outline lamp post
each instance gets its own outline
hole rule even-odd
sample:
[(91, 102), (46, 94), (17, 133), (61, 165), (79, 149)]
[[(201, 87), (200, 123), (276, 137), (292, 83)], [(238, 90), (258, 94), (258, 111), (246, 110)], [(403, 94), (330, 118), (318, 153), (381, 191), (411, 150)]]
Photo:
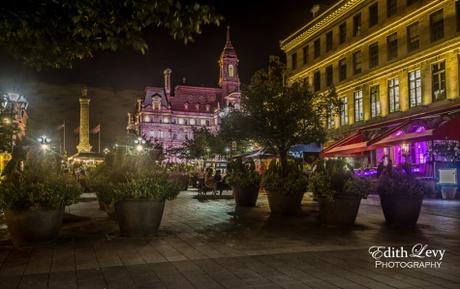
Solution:
[(37, 139), (40, 144), (41, 144), (41, 148), (43, 151), (47, 151), (50, 147), (49, 144), (51, 143), (51, 139), (46, 136), (47, 135), (43, 135)]
[(140, 137), (138, 137), (134, 142), (136, 146), (135, 147), (138, 152), (142, 152), (144, 150), (144, 146), (146, 143), (146, 141)]

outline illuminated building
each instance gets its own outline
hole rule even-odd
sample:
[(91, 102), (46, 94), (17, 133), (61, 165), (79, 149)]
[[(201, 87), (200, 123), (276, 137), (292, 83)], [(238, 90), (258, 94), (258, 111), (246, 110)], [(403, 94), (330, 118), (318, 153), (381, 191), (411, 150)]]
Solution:
[(358, 166), (375, 166), (386, 155), (396, 164), (406, 161), (418, 166), (415, 170), (431, 175), (428, 156), (427, 150), (435, 142), (442, 140), (460, 140), (459, 60), (460, 40), (460, 1), (452, 0), (426, 1), (418, 0), (341, 0), (325, 10), (316, 5), (312, 11), (315, 18), (281, 42), (281, 48), (285, 52), (289, 71), (289, 81), (307, 80), (315, 93), (322, 93), (333, 86), (342, 103), (338, 113), (331, 112), (325, 123), (329, 130), (329, 138), (326, 149), (322, 152), (322, 156), (351, 156)]
[(206, 128), (215, 133), (219, 128), (219, 116), (228, 108), (238, 107), (240, 102), (240, 82), (238, 72), (238, 57), (230, 39), (229, 31), (227, 28), (227, 40), (218, 62), (219, 68), (219, 76), (218, 87), (210, 87), (194, 86), (183, 83), (172, 89), (171, 80), (171, 69), (165, 69), (164, 74), (164, 87), (145, 87), (145, 97), (138, 99), (135, 113), (129, 113), (127, 129), (133, 131), (150, 143), (160, 145), (166, 150), (182, 146), (185, 140), (193, 138), (193, 129)]

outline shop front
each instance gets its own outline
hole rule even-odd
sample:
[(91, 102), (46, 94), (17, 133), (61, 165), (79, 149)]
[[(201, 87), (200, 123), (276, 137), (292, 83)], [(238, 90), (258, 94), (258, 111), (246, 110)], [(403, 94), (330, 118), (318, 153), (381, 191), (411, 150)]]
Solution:
[[(415, 116), (404, 120), (384, 123), (377, 125), (365, 127), (352, 132), (346, 137), (331, 145), (321, 152), (321, 157), (343, 157), (348, 158), (355, 168), (357, 174), (364, 176), (373, 176), (377, 174), (377, 168), (380, 163), (391, 164), (396, 167), (405, 164), (410, 164), (412, 172), (420, 179), (431, 182), (433, 186), (441, 186), (439, 169), (450, 168), (454, 169), (459, 166), (460, 160), (460, 109), (452, 109), (452, 110)], [(456, 185), (460, 183), (456, 172)]]

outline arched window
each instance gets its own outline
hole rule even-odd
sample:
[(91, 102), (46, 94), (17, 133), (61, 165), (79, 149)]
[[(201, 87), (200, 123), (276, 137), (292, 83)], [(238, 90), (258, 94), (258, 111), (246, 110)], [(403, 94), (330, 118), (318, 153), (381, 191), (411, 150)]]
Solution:
[(230, 77), (234, 77), (234, 68), (233, 64), (229, 64), (228, 67), (228, 76)]

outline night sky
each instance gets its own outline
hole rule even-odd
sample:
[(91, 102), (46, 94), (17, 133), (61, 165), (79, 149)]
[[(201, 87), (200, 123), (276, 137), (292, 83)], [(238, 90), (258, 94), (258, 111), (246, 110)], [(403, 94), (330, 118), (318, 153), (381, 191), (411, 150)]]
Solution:
[[(161, 86), (163, 82), (163, 70), (168, 67), (173, 70), (173, 85), (181, 83), (184, 77), (190, 85), (216, 86), (218, 77), (217, 61), (225, 42), (226, 25), (231, 25), (231, 38), (240, 60), (239, 70), (241, 82), (247, 83), (254, 72), (265, 67), (268, 56), (273, 54), (283, 56), (279, 47), (279, 41), (306, 23), (310, 18), (309, 10), (313, 3), (332, 1), (287, 0), (281, 1), (251, 1), (247, 0), (223, 1), (198, 1), (212, 5), (225, 17), (220, 27), (204, 26), (203, 34), (196, 37), (195, 42), (187, 45), (180, 41), (173, 40), (166, 31), (155, 29), (144, 31), (149, 45), (149, 50), (145, 55), (129, 50), (114, 53), (110, 52), (99, 53), (95, 58), (76, 63), (72, 70), (52, 70), (37, 72), (25, 67), (0, 50), (0, 84), (4, 89), (24, 94), (30, 103), (29, 137), (33, 137), (45, 133), (58, 139), (55, 128), (66, 119), (68, 144), (67, 149), (74, 153), (77, 137), (71, 133), (78, 125), (79, 108), (78, 103), (79, 92), (81, 84), (87, 84), (92, 101), (91, 106), (91, 127), (101, 122), (103, 146), (110, 144), (125, 133), (127, 111), (133, 111), (137, 95), (141, 95), (145, 86)], [(97, 147), (95, 138), (91, 145)]]

